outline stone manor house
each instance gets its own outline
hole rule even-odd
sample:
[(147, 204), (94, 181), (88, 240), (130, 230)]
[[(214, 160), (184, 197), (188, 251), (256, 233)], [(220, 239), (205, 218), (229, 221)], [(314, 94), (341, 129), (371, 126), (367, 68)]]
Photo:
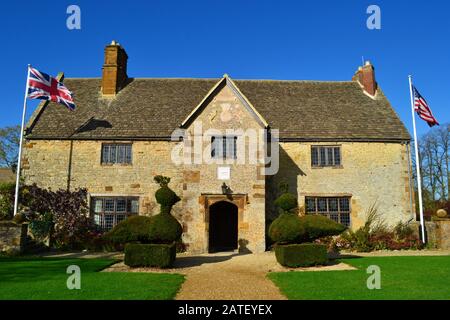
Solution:
[[(26, 183), (35, 183), (44, 188), (59, 189), (88, 188), (91, 215), (105, 231), (132, 214), (153, 215), (160, 210), (153, 195), (159, 186), (152, 180), (155, 175), (171, 176), (170, 186), (183, 199), (173, 208), (173, 213), (183, 226), (183, 241), (190, 252), (208, 252), (227, 249), (255, 252), (265, 251), (267, 225), (278, 215), (272, 201), (278, 196), (280, 183), (288, 183), (289, 190), (298, 196), (300, 214), (323, 214), (355, 230), (364, 223), (367, 209), (375, 203), (389, 225), (413, 219), (414, 215), (411, 175), (410, 135), (376, 82), (374, 68), (369, 62), (357, 70), (352, 79), (344, 81), (233, 80), (225, 74), (221, 79), (131, 78), (127, 75), (127, 54), (121, 45), (114, 41), (105, 47), (104, 63), (101, 78), (72, 78), (63, 80), (67, 87), (74, 92), (76, 111), (71, 111), (55, 103), (41, 102), (27, 125), (22, 172)], [(265, 174), (266, 164), (247, 161), (239, 163), (236, 156), (238, 143), (245, 138), (239, 134), (228, 134), (229, 129), (264, 130), (269, 133), (262, 143), (267, 151), (269, 145), (276, 144), (277, 154), (278, 172)], [(215, 129), (216, 134), (200, 137), (210, 145), (205, 153), (212, 161), (176, 163), (173, 159), (174, 149), (181, 144), (187, 148), (187, 144), (171, 138), (174, 131), (181, 129), (195, 135), (194, 128), (199, 122), (204, 130)], [(269, 132), (280, 132), (275, 140)], [(243, 149), (251, 147), (247, 141)]]

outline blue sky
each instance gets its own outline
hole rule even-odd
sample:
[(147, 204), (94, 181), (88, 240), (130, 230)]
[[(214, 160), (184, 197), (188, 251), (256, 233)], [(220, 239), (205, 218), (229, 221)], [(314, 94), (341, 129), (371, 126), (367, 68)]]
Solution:
[[(444, 0), (426, 1), (397, 0), (393, 1), (299, 1), (251, 0), (229, 1), (137, 1), (49, 1), (35, 1), (3, 2), (0, 14), (0, 29), (2, 33), (1, 61), (4, 78), (0, 91), (2, 98), (0, 106), (0, 127), (20, 123), (27, 63), (53, 75), (63, 70), (67, 77), (100, 77), (104, 46), (116, 38), (125, 48), (129, 54), (128, 74), (132, 77), (198, 77), (217, 78), (226, 73), (236, 79), (349, 80), (359, 65), (363, 56), (375, 65), (377, 80), (402, 120), (412, 133), (408, 83), (407, 74), (413, 74), (416, 86), (429, 103), (437, 119), (442, 123), (450, 121), (449, 109), (450, 102), (450, 3)], [(66, 9), (71, 3), (81, 7), (81, 30), (69, 30), (66, 26)], [(371, 3), (381, 7), (381, 30), (369, 30), (366, 26), (366, 9)], [(429, 129), (424, 121), (418, 120), (418, 134), (426, 133)], [(30, 114), (37, 104), (36, 100), (28, 103)]]

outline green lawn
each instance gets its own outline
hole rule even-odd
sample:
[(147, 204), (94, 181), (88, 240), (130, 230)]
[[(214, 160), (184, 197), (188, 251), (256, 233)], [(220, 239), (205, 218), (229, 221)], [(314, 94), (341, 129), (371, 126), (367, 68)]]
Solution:
[[(379, 257), (342, 259), (341, 261), (353, 266), (359, 270), (347, 271), (284, 272), (269, 273), (268, 277), (272, 280), (289, 299), (319, 299), (324, 300), (379, 299), (450, 299), (450, 256), (418, 257)], [(376, 265), (380, 267), (381, 273), (381, 289), (369, 290), (366, 284), (369, 275), (366, 271), (369, 265)]]
[[(0, 258), (0, 300), (10, 299), (31, 300), (55, 299), (60, 300), (70, 300), (74, 299), (87, 300), (122, 299), (159, 299), (173, 299), (184, 279), (183, 275), (173, 274), (141, 273), (111, 272), (98, 272), (116, 261), (108, 259), (74, 259), (52, 258)], [(65, 272), (69, 265), (78, 265), (81, 270), (81, 289), (69, 290), (65, 284), (70, 275)]]

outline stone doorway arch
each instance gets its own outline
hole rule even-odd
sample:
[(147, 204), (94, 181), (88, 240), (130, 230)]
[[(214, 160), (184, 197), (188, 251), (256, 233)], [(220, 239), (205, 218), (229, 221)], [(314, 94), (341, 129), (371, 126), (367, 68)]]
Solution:
[(200, 207), (200, 215), (203, 216), (204, 226), (205, 230), (203, 246), (203, 252), (211, 252), (209, 247), (210, 221), (210, 209), (217, 203), (222, 202), (226, 202), (237, 207), (237, 234), (238, 248), (239, 250), (244, 249), (243, 244), (246, 245), (245, 237), (243, 233), (247, 231), (248, 227), (248, 224), (244, 222), (244, 214), (245, 206), (248, 201), (246, 194), (234, 194), (230, 195), (216, 194), (202, 194), (199, 199)]
[(238, 207), (230, 201), (219, 201), (209, 207), (209, 243), (208, 247), (210, 253), (214, 252), (234, 250), (238, 248)]

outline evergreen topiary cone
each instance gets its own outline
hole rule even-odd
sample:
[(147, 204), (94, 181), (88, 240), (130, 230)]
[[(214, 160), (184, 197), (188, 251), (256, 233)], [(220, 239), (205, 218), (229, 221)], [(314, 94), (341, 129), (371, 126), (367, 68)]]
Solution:
[(269, 228), (269, 237), (275, 242), (279, 244), (284, 243), (298, 243), (304, 235), (305, 231), (304, 227), (301, 222), (300, 217), (296, 214), (285, 212), (283, 212), (272, 222)]
[(180, 239), (182, 232), (182, 227), (178, 220), (170, 214), (166, 213), (160, 213), (150, 218), (149, 239), (151, 243), (166, 243), (170, 244)]

